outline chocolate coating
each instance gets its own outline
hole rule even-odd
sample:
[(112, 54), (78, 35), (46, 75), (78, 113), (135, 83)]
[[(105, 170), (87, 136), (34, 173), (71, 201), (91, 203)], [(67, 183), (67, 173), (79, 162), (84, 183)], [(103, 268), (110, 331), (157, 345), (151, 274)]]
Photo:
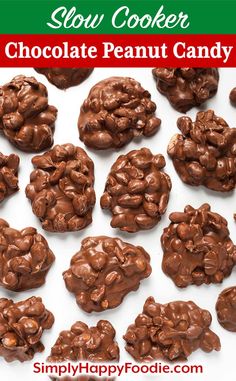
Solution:
[(141, 148), (143, 149), (130, 151), (128, 154), (119, 156), (113, 165), (107, 179), (104, 192), (100, 201), (102, 209), (109, 209), (113, 216), (111, 222), (111, 226), (130, 233), (153, 228), (161, 220), (161, 215), (165, 213), (169, 199), (169, 195), (171, 188), (171, 181), (168, 175), (161, 170), (165, 167), (165, 158), (161, 155), (153, 155), (150, 150), (146, 148)]
[(230, 238), (226, 220), (218, 214), (213, 212), (208, 204), (204, 204), (196, 210), (189, 205), (185, 207), (184, 212), (175, 212), (170, 214), (171, 224), (164, 230), (161, 241), (164, 254), (162, 264), (162, 268), (165, 274), (169, 276), (178, 287), (185, 287), (191, 284), (200, 285), (204, 283), (221, 283), (225, 277), (229, 276), (231, 273), (236, 261), (236, 247), (233, 243)]
[(62, 89), (66, 89), (70, 87), (78, 85), (84, 81), (86, 79), (87, 79), (94, 69), (92, 68), (35, 68), (36, 71), (41, 74), (45, 75), (49, 82), (56, 86), (57, 88)]
[[(79, 361), (87, 361), (99, 363), (100, 362), (115, 362), (119, 361), (119, 347), (115, 340), (115, 330), (111, 324), (111, 323), (106, 320), (100, 320), (95, 327), (88, 327), (85, 323), (78, 321), (73, 325), (70, 330), (62, 331), (53, 347), (52, 347), (50, 356), (47, 359), (48, 362), (52, 362), (54, 363), (68, 361), (74, 362)], [(80, 376), (75, 378), (67, 377), (59, 378), (63, 381), (96, 381), (99, 379), (93, 376)], [(108, 381), (108, 378), (99, 378), (102, 381)], [(53, 380), (57, 380), (59, 379), (54, 377)]]
[(219, 296), (217, 301), (216, 306), (217, 317), (219, 322), (223, 327), (224, 328), (229, 331), (236, 332), (236, 286), (227, 288), (221, 292)]
[(206, 352), (210, 352), (214, 350), (219, 351), (221, 346), (220, 341), (217, 335), (209, 329), (212, 318), (210, 312), (199, 307), (192, 301), (175, 301), (165, 304), (156, 303), (153, 297), (149, 297), (146, 301), (143, 308), (143, 313), (139, 314), (135, 320), (135, 323), (129, 326), (124, 337), (127, 352), (138, 362), (150, 362), (154, 360), (182, 361), (187, 359), (191, 353), (195, 351), (199, 348)]
[(104, 236), (90, 237), (83, 240), (80, 251), (73, 256), (71, 260), (70, 268), (63, 273), (66, 286), (70, 292), (75, 294), (78, 305), (87, 312), (97, 311), (98, 312), (108, 309), (117, 307), (121, 303), (123, 299), (130, 291), (134, 291), (138, 289), (141, 280), (148, 277), (151, 273), (150, 258), (149, 254), (141, 247), (132, 245), (117, 238), (112, 238)]
[(175, 168), (182, 181), (189, 185), (196, 186), (203, 185), (210, 189), (221, 192), (227, 192), (233, 190), (236, 184), (236, 128), (229, 128), (228, 124), (220, 117), (216, 116), (212, 110), (204, 112), (198, 112), (194, 123), (189, 117), (180, 117), (176, 123), (182, 134), (177, 134), (173, 136), (168, 146), (168, 153), (172, 160)]
[(131, 78), (125, 77), (111, 77), (100, 82), (93, 86), (87, 98), (81, 107), (78, 123), (80, 138), (87, 146), (98, 150), (112, 148), (119, 148), (130, 142), (134, 138), (141, 135), (150, 136), (156, 133), (159, 128), (161, 121), (155, 117), (156, 104), (152, 102), (150, 93), (141, 86), (139, 82)]
[(229, 95), (230, 102), (235, 106), (236, 106), (236, 87), (234, 87), (231, 91)]
[(27, 227), (21, 230), (21, 231), (11, 228), (5, 220), (0, 219), (0, 285), (12, 291), (21, 291), (39, 287), (45, 283), (45, 278), (51, 266), (55, 259), (53, 252), (51, 251), (45, 238), (41, 234), (37, 233), (36, 229), (32, 227)]
[(157, 84), (157, 88), (161, 94), (166, 96), (172, 106), (178, 111), (184, 113), (193, 107), (200, 105), (216, 94), (218, 87), (219, 73), (217, 68), (155, 68), (152, 72)]
[(57, 116), (57, 109), (53, 106), (48, 105), (48, 95), (46, 87), (41, 83), (37, 81), (34, 77), (28, 77), (20, 75), (13, 78), (12, 81), (0, 87), (0, 128), (9, 141), (22, 151), (31, 152), (37, 152), (50, 147), (53, 143), (53, 137), (55, 121)]
[(31, 161), (36, 169), (31, 173), (30, 179), (30, 183), (26, 188), (26, 196), (31, 200), (33, 213), (41, 220), (43, 229), (49, 231), (56, 232), (75, 231), (83, 229), (92, 222), (92, 212), (95, 202), (95, 193), (93, 188), (94, 180), (94, 166), (92, 161), (83, 149), (68, 143), (63, 145), (56, 145), (50, 150), (39, 156), (35, 156)]
[(15, 154), (11, 154), (8, 156), (3, 155), (0, 151), (0, 202), (1, 202), (9, 196), (13, 194), (19, 190), (18, 181), (18, 171), (20, 160), (19, 156)]
[(44, 351), (44, 346), (40, 340), (44, 331), (51, 328), (54, 322), (54, 317), (52, 313), (46, 309), (40, 297), (32, 297), (16, 303), (9, 299), (3, 298), (0, 299), (0, 356), (3, 356), (7, 362), (11, 362), (15, 360), (22, 362), (33, 359), (35, 353)]

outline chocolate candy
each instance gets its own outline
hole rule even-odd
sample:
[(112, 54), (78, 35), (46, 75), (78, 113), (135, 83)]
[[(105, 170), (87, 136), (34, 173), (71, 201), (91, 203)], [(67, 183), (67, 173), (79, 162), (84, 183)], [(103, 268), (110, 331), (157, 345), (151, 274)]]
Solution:
[(11, 228), (5, 220), (0, 219), (0, 284), (7, 289), (14, 291), (21, 291), (39, 287), (45, 283), (45, 278), (51, 266), (55, 259), (54, 255), (50, 249), (46, 240), (41, 234), (37, 233), (36, 229), (32, 227), (27, 227), (21, 230), (21, 231)]
[(136, 361), (143, 362), (149, 362), (161, 359), (171, 361), (179, 361), (186, 360), (190, 354), (199, 348), (206, 352), (210, 352), (213, 350), (219, 351), (221, 346), (220, 341), (217, 335), (209, 329), (212, 318), (210, 312), (199, 307), (192, 301), (175, 301), (165, 304), (156, 303), (153, 297), (149, 297), (146, 301), (143, 308), (143, 313), (139, 314), (135, 320), (135, 323), (129, 326), (124, 337), (126, 344), (126, 350)]
[(165, 167), (165, 158), (161, 155), (153, 155), (150, 150), (146, 148), (138, 150), (134, 150), (125, 155), (120, 155), (113, 165), (107, 179), (104, 192), (101, 198), (101, 207), (104, 209), (109, 209), (113, 215), (111, 222), (111, 226), (130, 233), (153, 228), (160, 220), (162, 215), (166, 210), (169, 198), (169, 194), (171, 189), (171, 181), (168, 175), (161, 170)]
[(28, 77), (20, 75), (13, 78), (12, 81), (0, 87), (0, 128), (9, 141), (22, 151), (31, 152), (37, 152), (50, 147), (53, 143), (53, 137), (55, 121), (57, 116), (57, 109), (53, 106), (48, 105), (48, 95), (46, 87), (41, 83), (37, 81), (34, 77)]
[(177, 134), (173, 136), (168, 146), (168, 153), (172, 159), (175, 168), (182, 181), (190, 185), (196, 186), (203, 185), (208, 188), (216, 191), (225, 192), (234, 190), (236, 182), (236, 128), (229, 128), (225, 120), (215, 115), (213, 110), (209, 110), (205, 112), (198, 112), (194, 123), (189, 117), (180, 117), (176, 123), (182, 134)]
[(55, 232), (76, 231), (84, 228), (92, 222), (92, 212), (95, 202), (95, 193), (93, 188), (94, 180), (94, 166), (92, 161), (83, 149), (68, 143), (68, 144), (54, 146), (51, 150), (39, 156), (35, 156), (31, 161), (36, 169), (31, 173), (30, 179), (30, 183), (26, 188), (26, 196), (31, 200), (33, 213), (41, 220), (43, 229), (48, 231)]
[(15, 303), (11, 299), (1, 298), (0, 301), (0, 356), (3, 356), (7, 362), (11, 362), (15, 360), (22, 362), (33, 359), (35, 353), (44, 351), (44, 346), (40, 340), (44, 330), (51, 328), (54, 322), (54, 317), (52, 313), (46, 309), (40, 297), (31, 297), (31, 298)]
[(217, 68), (155, 68), (152, 72), (157, 84), (157, 88), (161, 94), (166, 96), (172, 106), (178, 111), (184, 113), (193, 107), (200, 105), (216, 94), (218, 88), (219, 74)]
[(216, 305), (217, 318), (222, 327), (228, 330), (229, 331), (236, 332), (236, 287), (234, 286), (235, 287), (230, 287), (222, 291), (219, 296)]
[(49, 82), (51, 83), (60, 89), (66, 89), (70, 87), (78, 85), (84, 81), (92, 72), (94, 68), (35, 68), (36, 71), (41, 74), (45, 75)]
[[(106, 320), (100, 320), (95, 327), (89, 327), (84, 323), (78, 320), (71, 328), (71, 330), (63, 331), (60, 334), (56, 342), (52, 348), (51, 353), (47, 360), (54, 363), (68, 361), (72, 362), (81, 361), (88, 361), (97, 363), (100, 362), (104, 363), (107, 362), (115, 362), (119, 361), (119, 347), (115, 340), (115, 330), (111, 324), (111, 323)], [(97, 378), (88, 376), (80, 376), (75, 378), (65, 377), (59, 380), (68, 381), (92, 381), (97, 380)], [(101, 381), (108, 381), (107, 377)], [(53, 380), (57, 380), (59, 379), (54, 377)]]
[(96, 84), (91, 90), (87, 98), (82, 105), (78, 122), (80, 138), (86, 145), (92, 148), (97, 149), (119, 148), (130, 142), (134, 138), (141, 135), (150, 136), (156, 133), (159, 128), (161, 121), (155, 117), (156, 104), (152, 102), (150, 93), (141, 86), (139, 82), (131, 78), (125, 77), (111, 77)]
[(161, 238), (162, 246), (164, 253), (162, 264), (162, 268), (165, 274), (169, 276), (178, 287), (185, 287), (191, 284), (200, 285), (204, 283), (208, 284), (213, 283), (221, 283), (225, 277), (229, 276), (231, 273), (236, 261), (236, 247), (233, 243), (230, 238), (226, 220), (218, 214), (213, 212), (208, 204), (204, 204), (196, 210), (189, 205), (185, 207), (184, 212), (175, 212), (170, 214), (171, 224), (165, 229)]
[(149, 254), (141, 247), (132, 245), (117, 238), (112, 238), (104, 236), (90, 237), (83, 240), (80, 251), (73, 256), (71, 260), (70, 268), (63, 273), (66, 286), (70, 292), (75, 294), (78, 305), (87, 312), (97, 311), (98, 312), (111, 308), (117, 307), (122, 301), (126, 294), (130, 292), (138, 289), (141, 280), (148, 277), (151, 273), (150, 258)]
[(20, 159), (18, 155), (14, 154), (11, 154), (8, 156), (3, 155), (0, 151), (0, 202), (1, 202), (9, 196), (13, 194), (19, 190), (18, 183), (18, 171)]
[(231, 91), (229, 95), (230, 101), (235, 107), (236, 105), (236, 87), (234, 87)]

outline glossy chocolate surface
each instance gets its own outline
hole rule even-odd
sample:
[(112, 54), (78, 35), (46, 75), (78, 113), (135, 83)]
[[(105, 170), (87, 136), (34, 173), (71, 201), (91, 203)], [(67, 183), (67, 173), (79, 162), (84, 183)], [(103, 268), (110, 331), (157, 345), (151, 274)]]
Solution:
[(209, 328), (212, 319), (209, 311), (199, 308), (193, 301), (175, 301), (165, 304), (156, 303), (153, 297), (149, 297), (145, 302), (142, 313), (138, 315), (133, 324), (129, 326), (124, 337), (127, 352), (138, 362), (150, 362), (155, 360), (180, 361), (186, 360), (191, 354), (199, 348), (206, 352), (210, 352), (214, 350), (219, 351), (221, 346), (218, 336)]
[[(70, 330), (66, 330), (61, 332), (56, 342), (52, 348), (51, 353), (47, 360), (49, 362), (57, 363), (58, 362), (69, 361), (73, 362), (80, 361), (88, 361), (97, 363), (102, 362), (102, 363), (109, 362), (119, 362), (119, 347), (115, 340), (115, 330), (111, 324), (111, 323), (106, 320), (100, 320), (95, 327), (88, 327), (88, 325), (80, 321), (73, 324)], [(72, 377), (52, 378), (55, 381), (59, 380), (66, 381), (115, 381), (108, 378), (97, 378), (89, 375), (87, 376), (80, 376), (73, 378)]]
[(172, 160), (175, 168), (182, 181), (189, 185), (196, 186), (203, 185), (208, 188), (220, 192), (227, 192), (233, 190), (236, 184), (236, 128), (230, 128), (224, 119), (215, 115), (214, 110), (210, 110), (197, 113), (195, 122), (189, 117), (186, 116), (178, 118), (177, 125), (182, 134), (177, 134), (173, 136), (168, 146), (168, 153)]
[(34, 213), (40, 220), (44, 229), (52, 232), (76, 231), (83, 229), (92, 222), (92, 212), (95, 202), (95, 193), (93, 188), (94, 180), (94, 166), (92, 161), (83, 149), (68, 143), (63, 145), (56, 145), (50, 150), (39, 156), (35, 156), (32, 160), (35, 169), (31, 174), (30, 179), (30, 183), (26, 188), (26, 195), (30, 200), (32, 204), (32, 209)]
[(84, 102), (81, 108), (78, 124), (80, 139), (89, 147), (100, 150), (111, 148), (119, 148), (127, 144), (134, 138), (142, 135), (146, 136), (150, 136), (155, 134), (159, 128), (161, 121), (155, 116), (156, 106), (151, 97), (150, 93), (142, 87), (140, 83), (131, 78), (125, 77), (113, 77), (105, 79), (93, 86), (87, 98)]
[(191, 284), (197, 285), (215, 283), (220, 283), (231, 274), (234, 265), (236, 261), (236, 247), (230, 238), (227, 221), (220, 215), (211, 211), (209, 204), (204, 204), (196, 209), (189, 205), (185, 207), (184, 212), (172, 212), (169, 217), (171, 222), (169, 226), (165, 228), (161, 239), (164, 256), (163, 254), (162, 268), (166, 275), (170, 277), (178, 287), (185, 287)]
[(21, 362), (33, 359), (35, 354), (35, 353), (44, 351), (44, 346), (41, 341), (44, 330), (51, 328), (54, 322), (54, 317), (52, 313), (46, 309), (40, 297), (34, 297), (34, 296), (23, 301), (14, 303), (12, 300), (4, 298), (0, 298), (0, 356), (3, 356), (8, 363), (17, 360)]
[(113, 165), (107, 179), (104, 191), (100, 201), (101, 207), (109, 210), (112, 214), (111, 226), (130, 233), (153, 228), (160, 220), (166, 210), (169, 198), (169, 194), (172, 187), (170, 177), (162, 170), (165, 166), (165, 158), (161, 155), (153, 155), (151, 151), (145, 147), (139, 150), (134, 150), (125, 155), (120, 155)]
[(9, 156), (5, 155), (0, 152), (0, 203), (4, 200), (9, 196), (13, 194), (19, 190), (18, 181), (18, 172), (20, 160), (19, 156), (15, 154), (10, 154)]
[(153, 71), (153, 75), (156, 81), (159, 92), (167, 97), (171, 105), (179, 112), (185, 112), (195, 106), (199, 106), (210, 98), (216, 94), (218, 87), (219, 73), (217, 68), (155, 68)]
[(53, 136), (55, 123), (57, 115), (57, 110), (55, 107), (48, 104), (48, 93), (46, 88), (43, 84), (39, 82), (33, 77), (27, 77), (23, 75), (20, 75), (13, 78), (12, 81), (0, 87), (0, 129), (9, 141), (22, 151), (31, 152), (37, 152), (49, 148), (53, 143)]
[(100, 312), (108, 309), (117, 307), (122, 301), (126, 294), (130, 292), (138, 289), (141, 280), (148, 277), (151, 273), (150, 258), (149, 254), (140, 246), (135, 246), (125, 242), (120, 239), (102, 236), (96, 237), (89, 237), (83, 240), (80, 251), (73, 256), (71, 260), (70, 268), (63, 273), (64, 280), (68, 290), (75, 294), (78, 305), (87, 312), (95, 311)]
[(36, 71), (41, 74), (45, 75), (49, 82), (51, 83), (60, 89), (66, 89), (70, 87), (78, 85), (88, 78), (91, 73), (92, 73), (93, 69), (94, 68), (35, 68)]
[(235, 287), (230, 287), (222, 291), (219, 296), (217, 301), (216, 306), (217, 317), (219, 322), (223, 327), (224, 328), (229, 331), (236, 332), (236, 287), (234, 286)]
[(0, 219), (0, 285), (9, 290), (14, 291), (21, 291), (39, 287), (45, 283), (46, 276), (51, 266), (55, 259), (53, 252), (50, 249), (46, 240), (42, 235), (38, 233), (36, 229), (32, 227), (27, 227), (19, 231), (10, 227), (6, 220)]

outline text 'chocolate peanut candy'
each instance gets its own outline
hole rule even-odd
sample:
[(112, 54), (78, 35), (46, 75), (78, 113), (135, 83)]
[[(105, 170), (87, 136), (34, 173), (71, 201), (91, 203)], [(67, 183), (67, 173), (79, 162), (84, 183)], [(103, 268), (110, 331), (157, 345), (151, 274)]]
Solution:
[(8, 140), (18, 148), (23, 151), (30, 152), (37, 152), (50, 147), (53, 143), (53, 137), (55, 122), (57, 115), (57, 109), (53, 106), (48, 105), (48, 95), (46, 87), (41, 83), (37, 81), (34, 77), (28, 77), (20, 75), (13, 78), (12, 81), (0, 87), (0, 128)]
[(132, 245), (117, 238), (112, 238), (104, 236), (90, 237), (83, 240), (80, 251), (72, 257), (70, 267), (63, 275), (67, 289), (75, 294), (78, 305), (87, 312), (97, 311), (98, 312), (117, 307), (122, 301), (126, 294), (130, 292), (138, 289), (141, 280), (148, 277), (151, 273), (150, 258), (149, 254), (141, 247)]
[(110, 210), (113, 216), (111, 222), (111, 226), (130, 233), (153, 228), (161, 220), (161, 215), (165, 213), (169, 199), (169, 195), (171, 188), (171, 182), (170, 178), (166, 173), (162, 171), (165, 166), (165, 158), (161, 155), (153, 155), (150, 150), (146, 148), (141, 148), (143, 149), (130, 151), (128, 154), (119, 156), (113, 165), (107, 179), (104, 192), (100, 201), (102, 208)]
[[(93, 363), (119, 362), (119, 347), (115, 340), (115, 336), (116, 332), (111, 323), (106, 320), (100, 320), (95, 327), (88, 327), (88, 325), (80, 321), (73, 324), (70, 330), (66, 330), (61, 332), (56, 342), (52, 348), (50, 356), (47, 359), (48, 362), (52, 362), (54, 363), (68, 361), (74, 362), (81, 361), (88, 361)], [(87, 375), (88, 376), (82, 375), (75, 378), (65, 377), (59, 379), (63, 381), (94, 381), (99, 379), (95, 377)], [(99, 378), (100, 381), (106, 381), (111, 380), (110, 378)], [(52, 380), (60, 380), (57, 378), (53, 377)]]
[(44, 351), (44, 346), (41, 341), (44, 330), (51, 328), (54, 322), (54, 317), (52, 313), (46, 309), (40, 297), (31, 297), (31, 298), (15, 303), (11, 299), (1, 298), (0, 301), (0, 356), (3, 356), (7, 362), (11, 362), (15, 360), (22, 362), (33, 359), (35, 353)]
[(66, 89), (70, 87), (78, 85), (84, 81), (85, 79), (89, 77), (93, 70), (93, 68), (35, 68), (36, 71), (41, 74), (45, 75), (49, 82), (51, 83), (60, 89)]
[(236, 128), (230, 128), (224, 119), (215, 115), (214, 111), (210, 110), (197, 113), (195, 122), (189, 117), (180, 117), (176, 123), (182, 134), (177, 134), (173, 136), (168, 146), (168, 153), (172, 160), (175, 168), (182, 181), (190, 185), (196, 186), (203, 185), (208, 188), (216, 191), (225, 192), (233, 190), (236, 184)]
[(92, 212), (95, 202), (95, 194), (93, 186), (94, 182), (94, 166), (92, 161), (83, 149), (68, 143), (68, 144), (54, 146), (51, 150), (33, 158), (32, 162), (35, 168), (30, 177), (30, 183), (26, 188), (26, 195), (30, 200), (32, 204), (32, 209), (34, 213), (40, 220), (44, 229), (52, 232), (76, 231), (83, 229), (92, 222)]
[(78, 124), (80, 139), (88, 146), (94, 149), (120, 148), (128, 143), (134, 138), (142, 135), (146, 136), (150, 136), (156, 133), (159, 128), (161, 121), (155, 115), (156, 107), (155, 103), (151, 101), (151, 96), (149, 92), (143, 88), (139, 82), (131, 78), (125, 77), (113, 77), (105, 79), (98, 83), (91, 89), (87, 99), (84, 102), (81, 108)]
[(236, 286), (231, 287), (227, 288), (221, 292), (218, 298), (216, 305), (216, 309), (218, 321), (222, 326), (224, 328), (229, 331), (236, 332)]
[(206, 352), (210, 352), (214, 350), (219, 351), (221, 347), (219, 337), (209, 328), (212, 320), (210, 312), (199, 307), (192, 301), (175, 301), (165, 304), (156, 303), (153, 297), (149, 297), (145, 302), (142, 313), (138, 315), (133, 324), (129, 326), (124, 337), (127, 352), (138, 362), (150, 362), (155, 360), (182, 361), (187, 359), (195, 350), (200, 349)]
[(10, 154), (9, 156), (5, 155), (4, 155), (0, 152), (0, 202), (1, 202), (9, 196), (13, 194), (19, 190), (18, 181), (18, 171), (20, 160), (19, 156), (15, 154)]
[(194, 106), (199, 106), (210, 98), (214, 96), (218, 90), (219, 74), (217, 68), (154, 68), (152, 72), (157, 84), (157, 88), (161, 94), (165, 95), (171, 104), (177, 111), (185, 113)]
[(50, 249), (46, 240), (42, 235), (38, 233), (36, 229), (32, 227), (27, 227), (21, 230), (21, 231), (11, 228), (5, 220), (0, 219), (0, 285), (12, 291), (21, 291), (39, 287), (45, 283), (45, 278), (51, 266), (55, 259), (53, 252)]
[(184, 212), (172, 212), (169, 217), (171, 222), (169, 226), (165, 228), (161, 239), (162, 247), (164, 252), (162, 266), (164, 273), (170, 277), (178, 287), (185, 287), (191, 284), (199, 285), (213, 283), (221, 283), (225, 277), (230, 275), (236, 262), (236, 247), (230, 238), (227, 221), (220, 215), (211, 211), (209, 204), (204, 204), (196, 209), (189, 205), (185, 207)]

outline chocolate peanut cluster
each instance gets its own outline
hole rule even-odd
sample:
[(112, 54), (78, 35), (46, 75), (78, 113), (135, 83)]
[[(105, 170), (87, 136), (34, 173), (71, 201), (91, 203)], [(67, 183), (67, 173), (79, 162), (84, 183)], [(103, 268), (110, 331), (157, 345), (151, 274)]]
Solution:
[(231, 273), (236, 261), (236, 247), (233, 243), (230, 238), (226, 220), (218, 214), (213, 212), (208, 204), (204, 204), (196, 210), (189, 205), (185, 207), (184, 212), (175, 212), (170, 214), (171, 224), (165, 229), (161, 238), (162, 246), (164, 253), (162, 264), (162, 268), (166, 275), (170, 277), (178, 287), (185, 287), (191, 284), (200, 285), (204, 283), (221, 283), (225, 277), (229, 276)]
[(184, 113), (193, 107), (200, 105), (215, 95), (218, 89), (219, 75), (217, 68), (155, 68), (153, 71), (153, 75), (156, 81), (159, 92), (167, 97), (171, 105), (178, 111)]
[(234, 286), (235, 287), (230, 287), (222, 291), (219, 296), (217, 301), (216, 306), (217, 317), (219, 322), (223, 327), (229, 331), (236, 332), (236, 287)]
[[(79, 361), (102, 362), (115, 362), (119, 361), (119, 347), (115, 340), (115, 330), (111, 324), (111, 323), (106, 320), (100, 320), (95, 327), (88, 327), (85, 323), (78, 321), (73, 325), (70, 330), (62, 331), (53, 347), (52, 347), (50, 355), (46, 361), (55, 363), (59, 362), (70, 361), (74, 362)], [(73, 380), (78, 381), (94, 381), (99, 379), (89, 376), (80, 376), (75, 378), (65, 377), (62, 378), (63, 381), (69, 381)], [(108, 379), (103, 378), (102, 381), (108, 381)], [(58, 378), (51, 378), (54, 380), (58, 380)]]
[(149, 362), (161, 359), (171, 361), (180, 361), (185, 360), (195, 351), (199, 348), (206, 352), (210, 352), (214, 350), (219, 351), (221, 346), (220, 341), (217, 335), (209, 329), (212, 318), (210, 312), (199, 307), (192, 301), (176, 301), (165, 304), (156, 303), (153, 297), (149, 297), (146, 301), (143, 308), (143, 313), (139, 314), (135, 320), (135, 323), (129, 326), (124, 338), (126, 342), (126, 350), (136, 361), (143, 362)]
[(33, 359), (35, 353), (44, 351), (44, 346), (40, 340), (44, 331), (51, 328), (54, 322), (54, 318), (52, 313), (46, 309), (40, 297), (31, 297), (31, 298), (15, 303), (11, 299), (1, 298), (0, 301), (0, 356), (3, 356), (7, 362), (11, 362), (15, 360), (22, 362)]
[(229, 128), (228, 124), (220, 117), (216, 116), (212, 110), (204, 112), (198, 112), (194, 123), (189, 117), (180, 117), (176, 123), (182, 134), (177, 134), (173, 136), (168, 146), (168, 153), (172, 159), (175, 168), (182, 181), (190, 185), (196, 186), (203, 185), (208, 188), (216, 191), (225, 192), (233, 190), (236, 184), (236, 128)]
[(51, 266), (55, 259), (54, 255), (50, 249), (46, 240), (41, 234), (37, 233), (36, 229), (32, 227), (27, 227), (21, 230), (21, 231), (11, 228), (5, 220), (0, 219), (0, 285), (12, 291), (21, 291), (39, 287), (45, 283), (45, 278)]
[(36, 71), (41, 74), (45, 75), (49, 82), (51, 83), (60, 89), (66, 89), (70, 87), (78, 85), (84, 81), (92, 72), (94, 68), (35, 68)]
[(236, 106), (236, 87), (234, 87), (230, 92), (229, 97), (230, 101), (233, 106)]
[(134, 138), (142, 135), (146, 136), (150, 136), (156, 133), (159, 128), (161, 121), (155, 117), (156, 105), (152, 102), (150, 93), (141, 86), (139, 82), (131, 78), (125, 77), (111, 77), (96, 84), (91, 90), (87, 98), (84, 102), (81, 108), (78, 124), (80, 139), (88, 146), (95, 149), (119, 148), (130, 142)]
[(9, 196), (13, 194), (19, 190), (18, 183), (18, 171), (20, 160), (19, 156), (15, 154), (11, 154), (8, 156), (3, 155), (0, 151), (0, 202), (1, 202)]
[(41, 83), (37, 81), (34, 77), (28, 77), (20, 75), (13, 78), (12, 81), (0, 87), (0, 128), (9, 141), (22, 151), (31, 152), (37, 152), (50, 147), (53, 143), (53, 137), (55, 121), (57, 116), (57, 109), (53, 106), (48, 105), (48, 95), (46, 87)]
[(94, 166), (92, 161), (83, 149), (68, 143), (63, 145), (56, 145), (50, 150), (39, 156), (35, 156), (31, 161), (36, 169), (31, 173), (30, 179), (30, 183), (26, 188), (26, 196), (31, 200), (33, 213), (41, 220), (43, 229), (48, 231), (55, 232), (76, 231), (84, 228), (92, 222), (92, 212), (95, 202), (95, 193), (93, 188), (94, 180)]
[(72, 257), (70, 267), (63, 275), (67, 289), (75, 294), (78, 305), (87, 312), (97, 311), (98, 312), (111, 308), (117, 307), (122, 301), (126, 294), (130, 292), (138, 289), (141, 280), (148, 277), (151, 273), (150, 258), (148, 254), (142, 247), (129, 244), (117, 238), (112, 238), (104, 236), (90, 237), (83, 240), (80, 251)]
[(141, 148), (143, 149), (130, 151), (128, 154), (119, 156), (113, 165), (107, 179), (104, 192), (100, 201), (102, 209), (109, 209), (113, 216), (111, 222), (111, 226), (130, 233), (153, 228), (161, 220), (161, 215), (165, 213), (169, 199), (169, 195), (171, 188), (171, 181), (168, 175), (161, 170), (165, 167), (165, 158), (161, 155), (153, 155), (150, 150), (146, 148)]

